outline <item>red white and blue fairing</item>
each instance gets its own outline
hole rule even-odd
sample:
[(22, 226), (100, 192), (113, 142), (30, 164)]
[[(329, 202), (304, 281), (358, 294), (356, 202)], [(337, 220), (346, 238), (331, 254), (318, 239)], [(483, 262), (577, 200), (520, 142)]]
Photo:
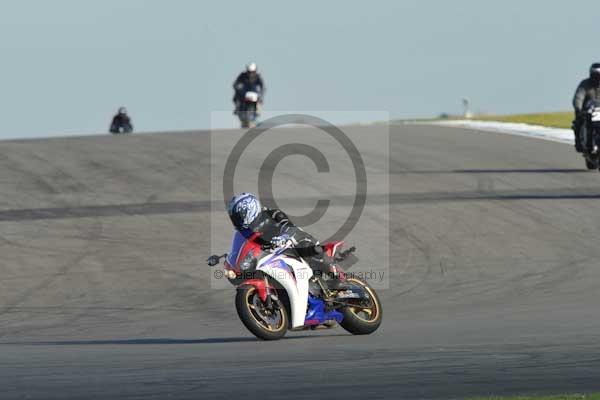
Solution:
[[(260, 271), (278, 283), (286, 292), (289, 300), (292, 328), (320, 325), (328, 321), (342, 322), (343, 315), (336, 310), (326, 311), (324, 300), (313, 296), (309, 292), (309, 282), (313, 275), (313, 271), (304, 260), (286, 255), (285, 252), (295, 245), (291, 240), (283, 247), (275, 250), (271, 253), (263, 252), (258, 244), (254, 242), (253, 237), (246, 239), (241, 233), (237, 232), (233, 235), (231, 250), (228, 255), (225, 264), (226, 269), (235, 273), (236, 278), (242, 276), (242, 270), (241, 265), (251, 257), (257, 258), (255, 271)], [(250, 285), (256, 287), (260, 297), (264, 301), (271, 289), (265, 279), (250, 278), (242, 281), (238, 286)], [(340, 243), (326, 245), (326, 249), (333, 254)]]

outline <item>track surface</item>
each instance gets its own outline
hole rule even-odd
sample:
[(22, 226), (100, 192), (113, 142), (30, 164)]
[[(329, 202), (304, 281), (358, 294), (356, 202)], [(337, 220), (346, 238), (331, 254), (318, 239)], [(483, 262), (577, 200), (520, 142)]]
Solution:
[[(582, 170), (583, 162), (567, 145), (506, 135), (427, 126), (392, 126), (391, 158), (390, 191), (382, 200), (390, 203), (392, 260), (412, 259), (399, 271), (392, 265), (390, 289), (381, 291), (385, 319), (380, 331), (369, 337), (352, 337), (340, 329), (313, 333), (290, 333), (287, 339), (272, 344), (255, 341), (238, 320), (233, 305), (233, 291), (211, 290), (207, 285), (211, 272), (202, 262), (211, 251), (204, 229), (210, 217), (226, 220), (224, 214), (211, 215), (208, 195), (209, 135), (203, 132), (122, 137), (73, 138), (0, 143), (0, 370), (0, 399), (239, 398), (461, 398), (472, 395), (600, 391), (600, 245), (600, 174)], [(377, 149), (364, 156), (367, 166), (378, 163)], [(356, 127), (363, 131), (368, 139), (369, 127)], [(369, 247), (369, 237), (360, 245)]]

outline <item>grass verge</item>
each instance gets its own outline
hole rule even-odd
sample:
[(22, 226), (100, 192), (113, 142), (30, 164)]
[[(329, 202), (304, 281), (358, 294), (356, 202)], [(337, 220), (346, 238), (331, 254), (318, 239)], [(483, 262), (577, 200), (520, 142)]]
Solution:
[(530, 396), (508, 397), (483, 397), (468, 399), (471, 400), (600, 400), (600, 394), (591, 394), (583, 395), (576, 394), (572, 395), (567, 395), (545, 396)]
[(555, 112), (553, 113), (544, 113), (522, 114), (511, 115), (489, 116), (475, 116), (472, 120), (493, 121), (502, 122), (523, 123), (542, 126), (559, 128), (570, 129), (573, 118), (573, 112)]

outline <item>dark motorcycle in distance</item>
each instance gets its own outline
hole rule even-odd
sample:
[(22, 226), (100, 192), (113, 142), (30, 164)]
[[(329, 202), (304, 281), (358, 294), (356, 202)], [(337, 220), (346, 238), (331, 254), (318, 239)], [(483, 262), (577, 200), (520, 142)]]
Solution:
[(256, 122), (260, 113), (260, 101), (262, 89), (259, 85), (255, 85), (246, 89), (244, 94), (237, 114), (238, 114), (242, 128), (251, 128), (256, 126)]
[(590, 170), (600, 169), (600, 105), (592, 100), (586, 103), (583, 122), (579, 134), (583, 149), (582, 155), (585, 159), (586, 167)]
[(118, 124), (116, 123), (112, 123), (110, 129), (110, 133), (115, 134), (129, 134), (133, 132), (133, 127), (131, 123), (122, 123)]
[(120, 107), (117, 113), (113, 118), (109, 129), (110, 133), (115, 134), (129, 134), (133, 132), (133, 126), (130, 118), (125, 107)]

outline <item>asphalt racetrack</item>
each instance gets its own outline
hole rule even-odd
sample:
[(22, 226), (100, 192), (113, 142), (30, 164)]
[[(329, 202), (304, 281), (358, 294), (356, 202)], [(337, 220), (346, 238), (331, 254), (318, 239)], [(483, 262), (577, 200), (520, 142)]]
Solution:
[[(465, 398), (469, 396), (600, 391), (600, 173), (584, 171), (584, 162), (568, 145), (508, 135), (429, 126), (397, 125), (391, 127), (389, 171), (376, 171), (388, 148), (374, 147), (362, 154), (366, 167), (382, 180), (369, 182), (381, 193), (362, 218), (388, 220), (390, 249), (389, 288), (379, 291), (384, 309), (383, 325), (373, 336), (353, 337), (340, 328), (315, 332), (291, 332), (280, 342), (258, 342), (239, 322), (233, 304), (234, 291), (211, 289), (211, 270), (203, 261), (221, 248), (223, 239), (207, 233), (210, 220), (229, 232), (227, 216), (209, 195), (211, 156), (214, 147), (207, 132), (168, 133), (114, 137), (107, 136), (0, 142), (0, 399), (234, 399), (238, 398), (289, 399)], [(304, 178), (302, 171), (291, 169), (284, 172), (291, 193)], [(366, 236), (357, 245), (368, 253), (383, 238)], [(372, 126), (347, 127), (368, 141)], [(301, 128), (287, 128), (286, 135), (303, 135)], [(376, 207), (389, 209), (389, 215), (377, 215)]]

